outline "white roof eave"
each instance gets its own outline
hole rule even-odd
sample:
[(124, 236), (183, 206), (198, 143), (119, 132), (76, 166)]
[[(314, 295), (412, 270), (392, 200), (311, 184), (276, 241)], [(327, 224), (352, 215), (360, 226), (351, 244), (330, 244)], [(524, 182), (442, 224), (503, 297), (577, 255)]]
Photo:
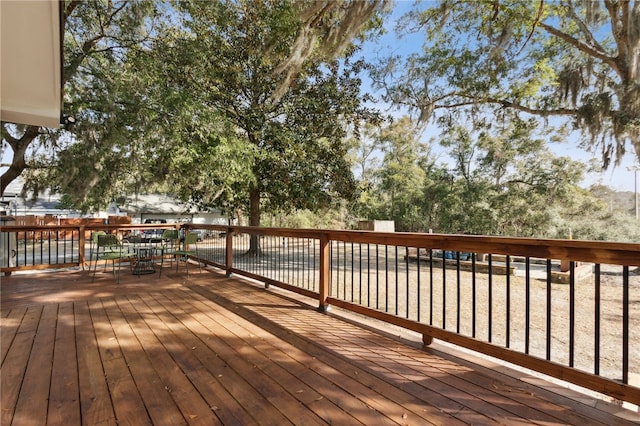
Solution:
[(1, 77), (0, 98), (0, 117), (2, 121), (53, 128), (60, 128), (62, 98), (61, 69), (61, 32), (60, 5), (59, 0), (7, 1), (2, 0), (0, 4), (0, 36), (1, 44), (0, 73)]

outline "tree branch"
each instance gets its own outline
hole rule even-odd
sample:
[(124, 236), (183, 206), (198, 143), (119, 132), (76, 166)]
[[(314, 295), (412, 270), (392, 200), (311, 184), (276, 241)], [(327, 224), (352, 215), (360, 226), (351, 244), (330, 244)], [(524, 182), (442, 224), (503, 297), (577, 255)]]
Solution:
[(67, 18), (72, 14), (75, 9), (81, 2), (80, 0), (73, 0), (67, 4), (67, 6), (64, 10), (64, 20), (66, 23)]
[[(628, 16), (629, 12), (628, 7), (628, 3), (622, 2), (623, 4), (609, 0), (605, 0), (605, 6), (611, 18), (611, 25), (612, 33), (615, 39), (618, 52), (618, 61), (621, 61), (622, 67), (620, 71), (624, 75), (625, 81), (627, 76), (628, 68), (626, 59), (629, 52), (627, 44), (629, 34), (628, 33)], [(622, 6), (622, 16), (619, 21), (617, 17)]]
[(601, 52), (607, 52), (598, 42), (595, 38), (585, 22), (575, 13), (575, 8), (573, 7), (573, 3), (569, 2), (569, 11), (568, 16), (572, 18), (579, 28), (589, 43)]
[(9, 131), (4, 127), (8, 124), (6, 122), (2, 122), (2, 127), (1, 131), (2, 139), (7, 142), (11, 147), (13, 143), (17, 143), (19, 139), (17, 139), (11, 135)]
[(577, 49), (610, 65), (618, 74), (622, 76), (618, 63), (615, 58), (598, 51), (587, 44), (541, 21), (539, 25), (548, 32), (566, 42)]
[(561, 108), (553, 109), (537, 109), (528, 107), (524, 105), (512, 102), (507, 100), (490, 97), (477, 98), (467, 95), (456, 94), (456, 96), (469, 99), (470, 100), (447, 104), (434, 105), (434, 109), (450, 109), (460, 107), (482, 104), (491, 104), (500, 105), (505, 108), (512, 108), (516, 110), (534, 115), (545, 117), (550, 116), (565, 116), (576, 115), (576, 109)]

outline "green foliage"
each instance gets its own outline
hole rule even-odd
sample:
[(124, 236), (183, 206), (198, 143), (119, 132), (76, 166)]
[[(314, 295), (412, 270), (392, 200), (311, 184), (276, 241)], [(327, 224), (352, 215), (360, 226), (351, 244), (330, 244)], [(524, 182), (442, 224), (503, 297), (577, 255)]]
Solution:
[[(347, 59), (354, 49), (350, 37), (363, 37), (380, 22), (375, 15), (385, 1), (354, 2), (350, 1), (327, 2), (261, 1), (159, 2), (141, 0), (130, 2), (66, 2), (65, 67), (66, 111), (74, 114), (78, 121), (71, 136), (56, 136), (51, 150), (40, 155), (27, 174), (28, 188), (39, 190), (49, 187), (65, 194), (68, 202), (85, 211), (101, 207), (128, 194), (161, 190), (202, 208), (217, 207), (233, 215), (240, 209), (250, 212), (253, 224), (260, 224), (260, 207), (273, 212), (301, 209), (321, 209), (331, 205), (335, 198), (353, 198), (355, 183), (345, 158), (345, 130), (371, 113), (363, 109), (357, 74), (363, 65)], [(309, 46), (301, 51), (295, 50), (301, 43)]]
[(305, 210), (298, 210), (285, 214), (272, 215), (266, 214), (263, 222), (265, 226), (274, 227), (280, 227), (306, 229), (344, 229), (355, 226), (346, 209), (340, 206), (315, 211)]
[[(419, 3), (405, 18), (400, 27), (402, 31), (421, 31), (425, 36), (422, 50), (406, 57), (396, 56), (385, 61), (374, 71), (374, 79), (385, 92), (385, 100), (402, 108), (409, 107), (422, 122), (433, 120), (444, 127), (454, 125), (463, 114), (477, 123), (493, 119), (507, 109), (524, 116), (553, 117), (569, 121), (588, 136), (584, 145), (600, 154), (605, 167), (620, 160), (631, 145), (640, 159), (640, 67), (640, 51), (637, 47), (640, 40), (640, 4), (636, 1), (581, 1), (561, 0), (549, 2), (524, 0), (495, 0), (461, 1), (441, 0), (437, 2)], [(550, 124), (541, 120), (541, 126)]]
[(149, 114), (147, 74), (130, 60), (151, 38), (149, 31), (157, 27), (160, 16), (155, 1), (137, 1), (133, 2), (64, 2), (64, 53), (65, 113), (75, 116), (77, 123), (72, 129), (51, 133), (50, 144), (42, 146), (41, 139), (24, 140), (33, 152), (26, 171), (23, 175), (26, 181), (26, 188), (36, 192), (48, 188), (64, 194), (70, 204), (85, 212), (102, 207), (129, 192), (136, 192), (155, 180), (149, 171), (154, 157), (147, 154), (156, 141), (147, 135), (159, 133), (155, 124), (158, 120), (157, 115)]
[[(295, 2), (279, 1), (275, 2), (187, 2), (177, 4), (184, 23), (184, 34), (170, 40), (168, 46), (156, 49), (159, 65), (164, 66), (169, 85), (176, 85), (181, 93), (187, 93), (191, 101), (205, 109), (216, 111), (222, 120), (235, 127), (237, 143), (246, 145), (253, 154), (249, 167), (253, 177), (228, 186), (235, 192), (219, 199), (239, 198), (237, 194), (254, 195), (242, 199), (251, 201), (250, 223), (257, 226), (260, 221), (260, 209), (270, 212), (284, 212), (300, 209), (316, 210), (328, 207), (334, 198), (352, 198), (355, 190), (355, 182), (345, 159), (346, 149), (345, 144), (346, 130), (351, 123), (359, 122), (368, 112), (363, 109), (358, 80), (354, 77), (361, 65), (348, 60), (324, 62), (325, 55), (307, 55), (294, 76), (281, 67), (296, 53), (290, 49), (301, 32), (300, 10)], [(289, 81), (286, 90), (281, 87), (283, 79)], [(214, 200), (209, 205), (221, 206)]]

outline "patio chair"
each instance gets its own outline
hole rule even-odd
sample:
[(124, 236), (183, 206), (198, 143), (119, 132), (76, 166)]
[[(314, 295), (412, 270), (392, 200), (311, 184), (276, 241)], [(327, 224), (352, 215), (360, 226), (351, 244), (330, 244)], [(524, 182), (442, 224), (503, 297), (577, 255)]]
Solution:
[[(99, 260), (112, 261), (112, 271), (117, 277), (117, 282), (120, 283), (120, 274), (121, 264), (123, 260), (128, 260), (131, 268), (131, 259), (137, 256), (135, 253), (128, 252), (120, 242), (116, 235), (112, 234), (97, 235), (96, 262), (95, 260), (92, 282), (94, 281), (98, 262)], [(118, 263), (118, 270), (116, 274), (115, 266), (116, 260)], [(100, 252), (102, 248), (102, 253)]]
[(159, 277), (161, 277), (163, 266), (164, 260), (166, 256), (170, 256), (170, 262), (173, 262), (175, 258), (175, 252), (179, 245), (179, 231), (176, 229), (167, 229), (163, 231), (161, 238), (163, 242), (155, 249), (160, 252), (161, 261)]
[[(89, 270), (91, 267), (91, 263), (93, 260), (93, 256), (95, 249), (93, 248), (97, 246), (97, 244), (99, 235), (106, 235), (106, 231), (96, 231), (91, 234), (90, 248), (89, 257)], [(83, 271), (84, 269), (84, 263), (83, 265)]]
[[(201, 264), (199, 259), (197, 243), (198, 239), (198, 233), (194, 232), (190, 232), (185, 238), (182, 249), (176, 250), (172, 253), (176, 258), (176, 272), (178, 272), (179, 265), (181, 258), (185, 263), (185, 267), (188, 278), (189, 273), (188, 268), (189, 256), (195, 257), (197, 259), (200, 272), (201, 272)], [(194, 251), (186, 248), (192, 245), (195, 247)]]

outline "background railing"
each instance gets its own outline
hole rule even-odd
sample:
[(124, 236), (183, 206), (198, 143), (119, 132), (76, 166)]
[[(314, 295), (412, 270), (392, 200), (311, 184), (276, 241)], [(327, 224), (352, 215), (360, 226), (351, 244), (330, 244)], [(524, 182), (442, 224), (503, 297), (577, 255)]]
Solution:
[[(184, 232), (196, 230), (202, 238), (197, 244), (199, 258), (207, 264), (271, 285), (275, 285), (317, 299), (320, 309), (337, 306), (421, 333), (426, 345), (436, 338), (559, 378), (622, 400), (640, 404), (640, 387), (636, 381), (640, 374), (640, 244), (563, 240), (545, 240), (478, 236), (281, 229), (183, 224)], [(87, 235), (88, 229), (65, 229), (56, 230), (70, 236), (64, 246), (80, 248), (85, 240), (72, 235)], [(39, 247), (54, 247), (44, 230), (33, 229), (34, 236), (41, 232)], [(111, 227), (108, 231), (125, 233), (141, 225)], [(259, 250), (250, 250), (252, 240), (259, 243)], [(73, 255), (61, 265), (74, 264)]]

